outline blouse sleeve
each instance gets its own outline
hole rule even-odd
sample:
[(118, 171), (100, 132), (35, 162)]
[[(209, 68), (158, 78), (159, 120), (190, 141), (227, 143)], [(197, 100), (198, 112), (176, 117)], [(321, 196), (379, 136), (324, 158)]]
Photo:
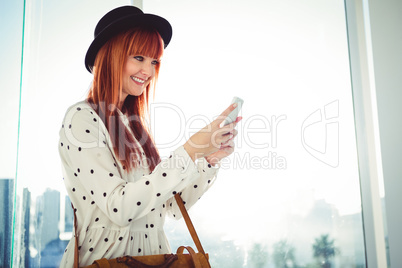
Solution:
[[(193, 184), (193, 180), (198, 172), (196, 166), (182, 146), (176, 149), (168, 159), (164, 159), (154, 170), (151, 174), (144, 175), (141, 179), (134, 182), (126, 182), (120, 175), (114, 155), (108, 145), (108, 132), (97, 114), (91, 108), (84, 109), (80, 107), (72, 107), (66, 115), (63, 126), (60, 132), (60, 140), (59, 151), (62, 162), (64, 176), (73, 181), (69, 184), (74, 184), (75, 179), (79, 187), (83, 187), (86, 194), (108, 217), (112, 221), (121, 226), (126, 226), (133, 220), (140, 218), (144, 216), (173, 196), (177, 192), (182, 191), (188, 184)], [(75, 199), (83, 203), (82, 199)]]
[[(197, 164), (197, 170), (198, 176), (185, 188), (180, 192), (182, 200), (185, 206), (188, 211), (201, 197), (212, 185), (216, 179), (219, 169), (219, 165), (211, 166), (213, 165), (209, 164), (205, 158), (200, 158)], [(182, 215), (174, 197), (168, 200), (166, 205), (168, 209), (168, 215), (175, 219), (181, 219)]]

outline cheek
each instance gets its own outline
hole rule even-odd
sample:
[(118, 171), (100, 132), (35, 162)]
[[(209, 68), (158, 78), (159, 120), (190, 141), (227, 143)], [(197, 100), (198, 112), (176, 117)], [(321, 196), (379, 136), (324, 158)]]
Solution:
[(127, 77), (130, 76), (130, 68), (128, 68), (127, 64), (123, 70), (122, 75), (123, 77)]
[(124, 66), (123, 74), (130, 75), (138, 71), (140, 68), (137, 63), (136, 60), (132, 59), (129, 59)]

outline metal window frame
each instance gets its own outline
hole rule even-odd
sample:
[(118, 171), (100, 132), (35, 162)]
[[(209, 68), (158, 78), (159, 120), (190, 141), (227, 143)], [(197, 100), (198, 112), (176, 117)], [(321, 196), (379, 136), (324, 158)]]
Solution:
[(367, 0), (345, 0), (346, 23), (347, 27), (350, 63), (356, 133), (359, 168), (363, 214), (363, 224), (366, 254), (366, 267), (371, 268), (387, 268), (383, 211), (381, 204), (380, 186), (383, 181), (381, 156), (378, 121), (378, 116), (374, 75), (374, 69), (373, 56), (371, 42), (371, 34), (370, 23)]

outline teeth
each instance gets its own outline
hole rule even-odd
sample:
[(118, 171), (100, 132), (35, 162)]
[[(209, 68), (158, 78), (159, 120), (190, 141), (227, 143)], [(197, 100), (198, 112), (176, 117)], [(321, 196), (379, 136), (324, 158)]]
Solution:
[(133, 80), (140, 83), (144, 83), (146, 81), (137, 77), (132, 76), (131, 79), (132, 77), (132, 81)]

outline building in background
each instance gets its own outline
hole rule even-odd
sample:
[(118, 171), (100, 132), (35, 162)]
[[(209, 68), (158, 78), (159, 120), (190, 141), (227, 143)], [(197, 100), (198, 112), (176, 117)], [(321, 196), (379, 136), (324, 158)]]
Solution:
[(8, 245), (11, 245), (12, 229), (13, 207), (14, 185), (14, 179), (0, 179), (0, 241), (0, 267), (10, 267), (11, 263), (11, 247)]
[(22, 264), (23, 263), (25, 267), (29, 267), (30, 259), (30, 232), (29, 234), (30, 228), (30, 217), (31, 199), (31, 195), (30, 191), (26, 188), (24, 188), (23, 191), (23, 197), (22, 218), (22, 223), (23, 229), (21, 233), (22, 237), (21, 242), (21, 253), (20, 258), (22, 258), (23, 259), (19, 262)]
[[(35, 231), (31, 234), (31, 238), (35, 241), (31, 241), (31, 245), (35, 250), (36, 254), (30, 258), (30, 262), (28, 267), (41, 267), (54, 268), (59, 267), (60, 262), (68, 241), (60, 239), (60, 230), (61, 224), (60, 220), (63, 216), (66, 220), (66, 227), (70, 226), (72, 221), (68, 215), (60, 215), (61, 211), (60, 192), (56, 190), (48, 189), (41, 196), (36, 197), (35, 216), (31, 225)], [(66, 198), (66, 202), (70, 203)], [(70, 210), (66, 210), (67, 214)]]
[(65, 196), (65, 207), (64, 224), (65, 224), (64, 228), (64, 232), (72, 232), (74, 227), (73, 225), (74, 217), (73, 208), (72, 210), (71, 202), (70, 198), (67, 196)]
[(42, 249), (51, 241), (59, 238), (60, 230), (59, 232), (60, 210), (60, 192), (55, 190), (47, 189), (42, 196), (38, 196), (36, 203), (37, 229), (36, 235), (40, 237)]

